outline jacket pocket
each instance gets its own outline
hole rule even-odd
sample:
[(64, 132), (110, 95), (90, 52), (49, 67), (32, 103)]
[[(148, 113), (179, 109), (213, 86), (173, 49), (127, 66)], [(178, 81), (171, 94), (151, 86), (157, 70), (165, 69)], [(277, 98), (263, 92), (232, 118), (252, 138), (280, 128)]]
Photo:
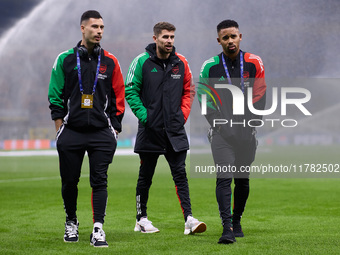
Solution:
[(174, 118), (170, 119), (171, 125), (172, 130), (176, 132), (177, 132), (182, 129), (185, 123), (185, 121), (183, 113), (181, 109), (179, 107), (179, 110), (175, 113)]
[(58, 139), (62, 133), (65, 127), (64, 122), (59, 128), (56, 134), (55, 140), (58, 141)]
[(113, 135), (116, 141), (118, 140), (118, 135), (116, 131), (112, 126), (111, 124), (109, 127), (109, 129)]

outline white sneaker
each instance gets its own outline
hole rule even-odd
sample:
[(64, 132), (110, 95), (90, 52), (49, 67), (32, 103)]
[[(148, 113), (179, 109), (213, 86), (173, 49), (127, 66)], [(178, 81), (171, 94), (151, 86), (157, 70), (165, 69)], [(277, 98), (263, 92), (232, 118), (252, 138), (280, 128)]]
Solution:
[(75, 223), (74, 221), (70, 220), (65, 223), (65, 227), (64, 242), (78, 242), (79, 238), (78, 228), (79, 224), (79, 223), (77, 219)]
[(108, 243), (106, 242), (105, 233), (103, 230), (97, 227), (96, 226), (90, 236), (90, 244), (94, 246), (95, 247), (108, 247)]
[(142, 217), (138, 222), (136, 219), (136, 224), (134, 230), (135, 232), (150, 233), (155, 233), (159, 232), (159, 229), (153, 226), (151, 221), (148, 220), (147, 217)]
[(184, 234), (187, 235), (192, 234), (205, 232), (206, 230), (206, 224), (203, 222), (201, 222), (195, 218), (191, 217), (193, 216), (189, 216), (188, 215), (187, 220), (185, 223), (185, 227)]

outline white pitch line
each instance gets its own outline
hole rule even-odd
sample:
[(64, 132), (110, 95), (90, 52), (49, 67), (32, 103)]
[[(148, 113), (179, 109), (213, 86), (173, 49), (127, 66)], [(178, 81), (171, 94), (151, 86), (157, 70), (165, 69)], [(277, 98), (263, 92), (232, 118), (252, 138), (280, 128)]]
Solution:
[(37, 150), (35, 151), (0, 151), (0, 158), (1, 156), (6, 157), (10, 157), (27, 156), (56, 156), (58, 155), (56, 150), (40, 150), (42, 151)]
[[(26, 178), (14, 179), (0, 180), (0, 184), (2, 183), (6, 183), (23, 182), (40, 181), (42, 181), (49, 180), (60, 179), (60, 176), (53, 176), (51, 177), (42, 177)], [(89, 175), (85, 175), (80, 177), (81, 178), (89, 177)]]
[[(33, 151), (0, 151), (0, 158), (1, 156), (5, 157), (9, 157), (28, 156), (58, 156), (57, 150), (35, 150)], [(127, 149), (117, 149), (115, 153), (115, 156), (122, 155), (138, 155), (134, 153), (132, 148), (130, 149), (131, 148)]]

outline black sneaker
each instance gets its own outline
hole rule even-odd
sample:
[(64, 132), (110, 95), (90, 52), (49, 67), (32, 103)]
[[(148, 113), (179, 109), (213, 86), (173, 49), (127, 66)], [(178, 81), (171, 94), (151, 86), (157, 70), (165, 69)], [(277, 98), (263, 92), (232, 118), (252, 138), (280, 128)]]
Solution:
[(70, 220), (65, 223), (65, 227), (64, 242), (78, 242), (79, 238), (78, 228), (79, 224), (80, 223), (76, 220)]
[(240, 222), (241, 221), (233, 221), (233, 232), (236, 238), (237, 237), (244, 237), (244, 232), (243, 234), (242, 228)]
[(220, 238), (218, 242), (220, 244), (230, 244), (236, 242), (235, 236), (231, 228), (228, 227), (224, 227), (223, 230), (222, 236)]
[(106, 241), (105, 236), (105, 232), (101, 229), (97, 227), (96, 226), (90, 236), (90, 244), (94, 246), (95, 247), (108, 247), (108, 243)]

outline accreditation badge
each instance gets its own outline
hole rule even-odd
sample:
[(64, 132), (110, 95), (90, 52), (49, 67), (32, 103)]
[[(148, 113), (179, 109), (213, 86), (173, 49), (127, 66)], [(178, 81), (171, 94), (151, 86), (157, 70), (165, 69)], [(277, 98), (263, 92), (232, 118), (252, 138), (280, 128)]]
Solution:
[(81, 108), (93, 108), (93, 95), (87, 94), (82, 94), (81, 104)]

